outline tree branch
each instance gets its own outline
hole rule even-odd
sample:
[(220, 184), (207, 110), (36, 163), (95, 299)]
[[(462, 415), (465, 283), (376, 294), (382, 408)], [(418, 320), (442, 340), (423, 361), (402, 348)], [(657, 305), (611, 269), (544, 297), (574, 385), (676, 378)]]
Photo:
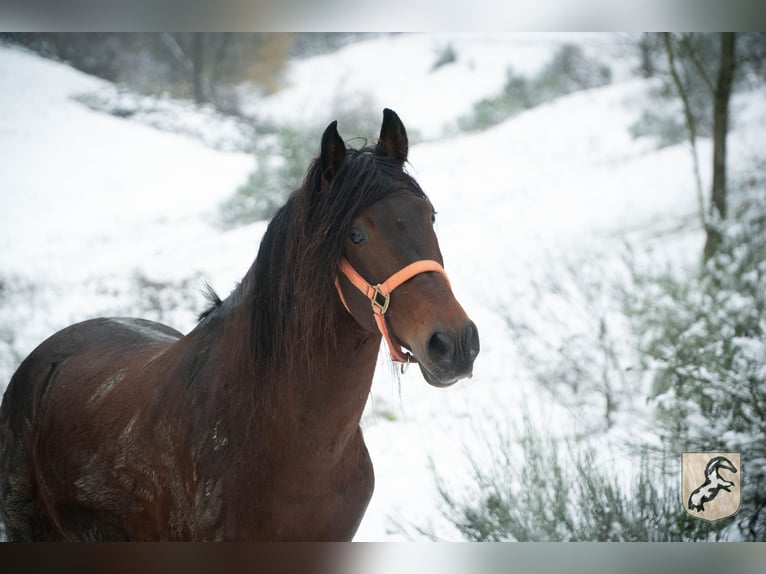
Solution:
[(172, 33), (165, 32), (160, 34), (161, 41), (168, 49), (175, 59), (185, 67), (187, 71), (192, 69), (192, 64), (189, 58)]
[(695, 54), (690, 44), (688, 35), (684, 35), (679, 43), (684, 50), (686, 58), (694, 65), (701, 77), (712, 93), (715, 92), (715, 86), (704, 67)]
[(683, 105), (685, 119), (690, 140), (693, 163), (693, 168), (697, 190), (699, 214), (703, 227), (707, 228), (707, 219), (704, 206), (704, 193), (701, 180), (696, 142), (697, 138), (696, 131), (696, 123), (692, 111), (687, 91), (679, 74), (677, 69), (671, 35), (667, 32), (663, 34), (663, 38), (665, 49), (667, 55), (670, 72)]

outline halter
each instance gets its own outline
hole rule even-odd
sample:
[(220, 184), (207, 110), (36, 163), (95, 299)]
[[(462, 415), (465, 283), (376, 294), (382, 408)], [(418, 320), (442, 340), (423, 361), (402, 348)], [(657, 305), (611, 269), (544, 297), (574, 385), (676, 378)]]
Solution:
[[(381, 284), (371, 285), (356, 271), (347, 259), (343, 257), (340, 262), (340, 270), (352, 284), (370, 300), (375, 321), (380, 332), (387, 342), (392, 358), (395, 362), (406, 363), (417, 362), (411, 353), (401, 350), (401, 345), (394, 343), (386, 325), (385, 316), (390, 304), (391, 293), (398, 287), (418, 274), (429, 272), (436, 272), (441, 274), (450, 286), (449, 280), (443, 268), (438, 262), (431, 260), (420, 260), (412, 263), (395, 273)], [(336, 277), (335, 282), (336, 289), (345, 308), (350, 314), (350, 310), (341, 290), (339, 277)]]

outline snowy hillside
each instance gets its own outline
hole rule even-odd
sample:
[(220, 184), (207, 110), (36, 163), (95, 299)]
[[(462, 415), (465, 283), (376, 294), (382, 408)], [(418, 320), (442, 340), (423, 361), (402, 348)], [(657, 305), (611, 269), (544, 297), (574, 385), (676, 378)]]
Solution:
[[(341, 135), (348, 139), (358, 135), (344, 130), (343, 110), (367, 107), (378, 117), (384, 106), (393, 108), (422, 142), (411, 147), (410, 168), (438, 210), (437, 232), (456, 296), (479, 327), (482, 346), (474, 377), (444, 391), (428, 386), (415, 368), (396, 380), (381, 358), (362, 426), (376, 472), (376, 490), (356, 540), (402, 540), (391, 522), (433, 524), (450, 533), (440, 515), (429, 459), (457, 485), (467, 474), (464, 449), (482, 451), (480, 428), (491, 419), (510, 424), (527, 408), (541, 425), (559, 433), (578, 429), (578, 421), (527, 380), (514, 361), (510, 333), (499, 310), (514, 307), (513, 293), (523, 293), (550, 262), (598, 254), (616, 258), (624, 240), (644, 241), (649, 232), (694, 219), (697, 207), (689, 151), (683, 144), (656, 151), (652, 141), (632, 138), (628, 128), (640, 115), (651, 83), (630, 78), (615, 40), (609, 36), (574, 37), (588, 50), (597, 52), (615, 68), (612, 85), (575, 93), (525, 112), (483, 132), (455, 133), (455, 118), (469, 111), (474, 103), (501, 90), (509, 65), (523, 75), (536, 72), (568, 37), (402, 36), (379, 38), (347, 46), (337, 53), (291, 62), (283, 91), (250, 101), (246, 107), (263, 118), (319, 129), (337, 118)], [(92, 111), (74, 98), (106, 88), (102, 81), (22, 51), (0, 45), (0, 390), (5, 385), (21, 359), (47, 336), (70, 323), (101, 315), (135, 315), (164, 321), (183, 331), (190, 329), (203, 305), (200, 290), (204, 280), (226, 295), (254, 259), (265, 222), (223, 231), (215, 222), (217, 209), (247, 178), (255, 163), (251, 155), (216, 151), (198, 140)], [(766, 148), (766, 94), (753, 93), (735, 98), (735, 130), (730, 139), (733, 170)], [(691, 225), (666, 257), (684, 261), (698, 256), (705, 236)], [(432, 70), (437, 54), (450, 43), (458, 54), (455, 64)], [(710, 143), (703, 139), (700, 150), (704, 170), (709, 165)], [(639, 415), (626, 433), (643, 427)], [(318, 145), (321, 131), (306, 132)]]
[[(334, 53), (291, 62), (282, 89), (274, 98), (256, 99), (244, 105), (245, 111), (261, 117), (278, 121), (317, 125), (329, 113), (336, 113), (340, 119), (346, 114), (368, 113), (368, 107), (376, 110), (388, 107), (406, 114), (408, 130), (423, 138), (432, 139), (452, 128), (457, 117), (469, 112), (474, 102), (502, 90), (509, 68), (521, 74), (530, 75), (539, 71), (562, 44), (576, 41), (588, 55), (614, 54), (619, 50), (612, 37), (602, 34), (541, 34), (515, 35), (512, 40), (502, 35), (455, 34), (403, 35), (385, 36), (348, 46)], [(454, 53), (455, 60), (447, 65), (438, 65), (446, 50)], [(614, 73), (622, 75), (625, 70), (618, 66)]]

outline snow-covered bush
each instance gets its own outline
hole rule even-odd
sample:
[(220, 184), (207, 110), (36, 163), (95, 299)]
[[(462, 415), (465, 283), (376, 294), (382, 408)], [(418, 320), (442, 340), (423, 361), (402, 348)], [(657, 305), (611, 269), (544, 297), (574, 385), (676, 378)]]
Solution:
[(293, 127), (282, 127), (269, 141), (269, 145), (261, 144), (255, 153), (256, 167), (247, 180), (221, 207), (221, 217), (224, 225), (231, 226), (269, 219), (286, 200), (290, 193), (300, 186), (311, 161), (318, 151), (318, 142)]
[(540, 103), (533, 93), (532, 81), (516, 73), (510, 67), (507, 71), (506, 83), (502, 92), (496, 96), (484, 98), (476, 103), (470, 113), (458, 119), (458, 129), (465, 131), (469, 131), (485, 129), (499, 123), (508, 118), (516, 115), (527, 109), (534, 107)]
[(434, 62), (431, 68), (432, 72), (437, 70), (443, 66), (447, 66), (456, 62), (458, 58), (457, 53), (452, 43), (449, 43), (438, 51)]
[[(373, 142), (379, 132), (381, 118), (370, 94), (357, 93), (347, 98), (339, 92), (331, 103), (326, 118), (331, 118), (314, 124), (275, 125), (265, 122), (259, 126), (260, 134), (254, 143), (256, 167), (247, 180), (233, 195), (222, 204), (220, 214), (223, 225), (228, 227), (269, 219), (286, 200), (293, 191), (300, 187), (312, 161), (319, 153), (321, 135), (331, 119), (338, 119), (340, 133), (352, 147), (362, 147)], [(417, 130), (408, 130), (410, 144), (418, 140)]]
[(728, 220), (717, 225), (723, 237), (720, 248), (699, 273), (683, 278), (669, 273), (652, 274), (646, 270), (635, 271), (635, 288), (628, 302), (645, 368), (653, 375), (652, 401), (656, 407), (658, 425), (668, 451), (732, 451), (742, 453), (742, 505), (734, 520), (739, 532), (731, 531), (731, 538), (766, 540), (766, 184), (762, 181), (750, 180), (732, 193), (732, 211)]
[[(606, 405), (608, 429), (612, 408), (624, 399), (648, 397), (660, 448), (647, 447), (641, 456), (631, 456), (640, 471), (628, 489), (598, 450), (600, 425), (585, 427), (591, 438), (581, 442), (545, 440), (529, 422), (517, 443), (505, 438), (506, 447), (495, 448), (490, 463), (480, 463), (469, 456), (476, 491), (469, 496), (457, 495), (437, 477), (445, 515), (468, 540), (766, 540), (766, 184), (752, 178), (732, 192), (730, 218), (717, 224), (723, 240), (719, 251), (696, 272), (661, 272), (630, 259), (633, 274), (628, 281), (608, 277), (599, 265), (578, 264), (550, 279), (534, 282), (535, 301), (517, 303), (505, 313), (518, 351), (534, 380), (553, 391), (556, 400), (592, 421), (594, 410)], [(686, 515), (681, 506), (677, 462), (684, 451), (742, 452), (742, 505), (736, 516), (711, 524)]]
[[(495, 438), (500, 443), (492, 449), (491, 461), (481, 463), (469, 455), (476, 492), (458, 494), (437, 476), (443, 514), (466, 540), (475, 541), (674, 541), (715, 540), (721, 537), (721, 526), (694, 519), (680, 508), (679, 480), (667, 480), (663, 459), (657, 460), (648, 450), (641, 454), (639, 471), (631, 482), (620, 477), (609, 448), (601, 450), (594, 445), (555, 439), (538, 432), (527, 417), (518, 439), (501, 432)], [(439, 534), (420, 529), (420, 533), (437, 539)]]
[(458, 126), (461, 130), (468, 131), (484, 129), (492, 126), (525, 110), (554, 100), (559, 97), (573, 92), (597, 87), (607, 84), (611, 81), (611, 71), (609, 67), (587, 56), (580, 47), (572, 44), (564, 44), (554, 55), (550, 62), (535, 76), (528, 78), (518, 74), (512, 69), (508, 68), (506, 83), (502, 92), (495, 96), (482, 99), (475, 104), (471, 113), (458, 119)]
[(536, 87), (543, 100), (547, 101), (576, 91), (594, 88), (608, 84), (611, 80), (611, 69), (597, 60), (586, 55), (580, 46), (572, 44), (564, 44), (556, 53), (536, 79)]
[(104, 84), (97, 90), (74, 95), (72, 99), (81, 103), (90, 109), (150, 126), (159, 130), (187, 136), (200, 141), (209, 147), (226, 152), (251, 152), (255, 146), (256, 128), (260, 128), (254, 120), (235, 115), (226, 114), (211, 105), (196, 105), (191, 102), (172, 98), (166, 94), (159, 96), (141, 94), (113, 84)]
[(674, 145), (685, 141), (688, 136), (685, 126), (679, 121), (677, 113), (669, 113), (667, 108), (671, 106), (662, 104), (662, 106), (656, 106), (642, 111), (640, 118), (629, 127), (629, 131), (632, 137), (636, 138), (649, 136), (655, 138), (657, 143), (657, 147), (661, 148)]
[(631, 368), (633, 361), (627, 336), (630, 332), (619, 298), (621, 268), (608, 264), (604, 258), (592, 252), (588, 257), (578, 257), (563, 261), (550, 259), (540, 266), (545, 272), (540, 276), (530, 271), (523, 290), (513, 295), (500, 311), (512, 336), (514, 351), (531, 378), (549, 392), (558, 403), (582, 415), (580, 431), (588, 433), (606, 431), (614, 425), (619, 412), (631, 408), (637, 391), (639, 373)]

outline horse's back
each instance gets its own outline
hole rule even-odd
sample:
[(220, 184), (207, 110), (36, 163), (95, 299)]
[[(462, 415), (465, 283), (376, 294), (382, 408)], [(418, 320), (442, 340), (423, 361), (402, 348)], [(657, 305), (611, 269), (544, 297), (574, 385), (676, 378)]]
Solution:
[[(60, 528), (53, 524), (46, 492), (43, 466), (47, 464), (66, 476), (70, 469), (89, 462), (83, 460), (85, 448), (77, 448), (92, 439), (94, 433), (111, 433), (111, 426), (123, 423), (131, 407), (130, 402), (139, 391), (134, 380), (126, 380), (153, 359), (160, 357), (182, 334), (161, 324), (139, 319), (117, 318), (102, 318), (75, 324), (56, 333), (39, 345), (20, 365), (7, 387), (0, 409), (0, 518), (5, 524), (7, 536), (11, 539), (55, 539), (60, 537)], [(85, 432), (85, 422), (94, 429)]]
[(100, 318), (86, 321), (72, 325), (56, 333), (41, 343), (21, 364), (11, 379), (5, 393), (0, 411), (0, 425), (6, 425), (21, 415), (33, 422), (37, 410), (44, 406), (44, 401), (55, 388), (55, 383), (62, 371), (76, 371), (82, 376), (83, 388), (71, 388), (71, 382), (65, 392), (78, 394), (100, 371), (113, 369), (122, 362), (128, 363), (135, 355), (154, 349), (160, 351), (181, 337), (181, 333), (165, 325), (141, 319), (125, 318)]

